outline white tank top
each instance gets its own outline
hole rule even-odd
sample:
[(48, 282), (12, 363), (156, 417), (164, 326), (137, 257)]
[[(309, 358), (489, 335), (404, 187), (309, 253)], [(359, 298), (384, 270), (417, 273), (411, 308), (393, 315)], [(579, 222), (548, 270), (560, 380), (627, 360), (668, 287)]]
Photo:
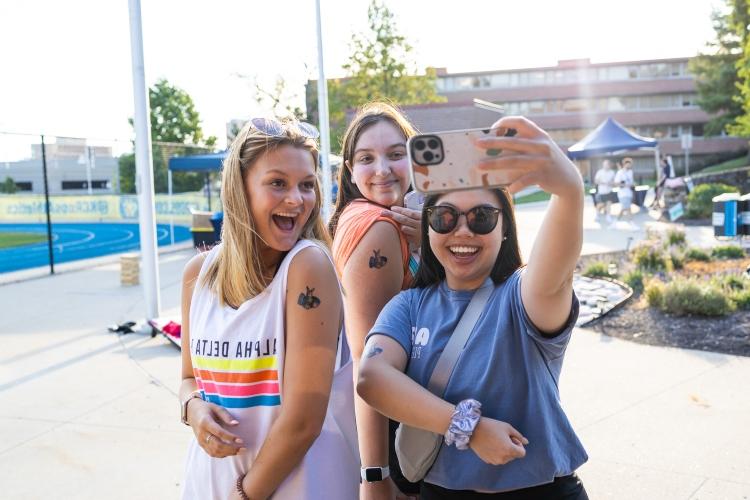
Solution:
[[(239, 455), (223, 458), (212, 458), (192, 439), (189, 447), (182, 493), (182, 499), (226, 499), (235, 487), (237, 477), (247, 471), (256, 457), (281, 409), (285, 352), (285, 302), (288, 271), (293, 257), (302, 250), (316, 244), (308, 240), (300, 240), (283, 260), (273, 280), (261, 294), (243, 303), (236, 309), (221, 305), (217, 295), (201, 284), (206, 270), (218, 253), (220, 246), (214, 247), (208, 254), (203, 264), (192, 296), (190, 312), (190, 353), (196, 381), (204, 399), (225, 407), (240, 423), (231, 430), (243, 439), (247, 451)], [(336, 369), (327, 412), (321, 433), (300, 463), (280, 485), (271, 498), (279, 500), (299, 500), (312, 499), (349, 500), (358, 498), (359, 478), (359, 458), (354, 420), (352, 366), (348, 356), (344, 336), (340, 335)]]

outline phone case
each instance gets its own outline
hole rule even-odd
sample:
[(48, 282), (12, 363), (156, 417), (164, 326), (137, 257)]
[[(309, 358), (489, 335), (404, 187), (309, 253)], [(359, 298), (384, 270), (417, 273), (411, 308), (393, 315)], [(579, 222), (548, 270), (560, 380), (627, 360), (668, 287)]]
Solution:
[(482, 160), (500, 155), (501, 151), (492, 149), (484, 150), (475, 146), (471, 139), (486, 137), (493, 135), (514, 136), (516, 131), (512, 129), (497, 130), (488, 128), (451, 131), (417, 135), (407, 140), (407, 153), (409, 158), (412, 184), (416, 190), (426, 194), (467, 189), (501, 187), (507, 186), (511, 181), (510, 174), (501, 170), (478, 170), (478, 163)]

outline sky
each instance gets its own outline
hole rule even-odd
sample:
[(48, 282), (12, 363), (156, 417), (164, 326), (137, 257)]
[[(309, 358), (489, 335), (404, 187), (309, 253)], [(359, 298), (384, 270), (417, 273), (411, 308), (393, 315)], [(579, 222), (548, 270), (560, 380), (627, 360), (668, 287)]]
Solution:
[[(445, 67), (450, 72), (477, 71), (557, 65), (560, 59), (589, 58), (593, 63), (693, 56), (713, 37), (710, 14), (724, 3), (719, 0), (566, 0), (487, 1), (473, 0), (385, 0), (396, 17), (397, 26), (414, 48), (412, 56), (418, 68)], [(0, 5), (0, 131), (122, 140), (125, 144), (133, 136), (128, 120), (133, 114), (130, 38), (127, 0), (1, 0)], [(305, 80), (318, 77), (315, 0), (260, 1), (256, 0), (149, 0), (142, 3), (143, 34), (147, 85), (162, 77), (191, 94), (207, 135), (216, 135), (224, 146), (227, 120), (267, 113), (255, 103), (250, 79), (237, 75), (248, 75), (270, 88), (277, 76), (283, 76), (302, 105)], [(366, 30), (368, 0), (320, 0), (326, 77), (343, 76), (352, 34)]]

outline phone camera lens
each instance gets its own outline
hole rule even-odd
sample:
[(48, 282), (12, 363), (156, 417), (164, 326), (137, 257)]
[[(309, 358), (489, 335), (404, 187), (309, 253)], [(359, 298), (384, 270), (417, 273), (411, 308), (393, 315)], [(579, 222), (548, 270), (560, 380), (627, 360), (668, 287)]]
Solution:
[(427, 144), (430, 149), (437, 149), (439, 146), (439, 144), (437, 140), (435, 139), (430, 139)]
[(415, 149), (421, 151), (425, 149), (425, 145), (424, 141), (420, 140), (415, 142)]
[(434, 158), (434, 154), (430, 151), (426, 151), (423, 156), (425, 160), (429, 162), (433, 160)]

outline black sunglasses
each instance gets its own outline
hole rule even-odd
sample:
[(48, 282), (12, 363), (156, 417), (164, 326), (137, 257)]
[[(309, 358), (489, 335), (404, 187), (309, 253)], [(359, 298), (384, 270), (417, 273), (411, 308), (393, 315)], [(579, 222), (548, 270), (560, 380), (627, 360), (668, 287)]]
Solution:
[(436, 233), (445, 234), (452, 232), (458, 226), (458, 221), (461, 215), (465, 215), (468, 227), (471, 232), (482, 235), (488, 234), (494, 230), (497, 225), (499, 216), (502, 210), (498, 208), (484, 205), (476, 206), (465, 212), (462, 212), (451, 206), (447, 205), (439, 205), (425, 208), (427, 215), (428, 224)]
[(307, 138), (315, 140), (319, 138), (320, 134), (316, 127), (308, 123), (294, 120), (282, 122), (274, 119), (258, 117), (250, 119), (253, 128), (269, 136), (276, 137), (284, 137), (289, 129)]

